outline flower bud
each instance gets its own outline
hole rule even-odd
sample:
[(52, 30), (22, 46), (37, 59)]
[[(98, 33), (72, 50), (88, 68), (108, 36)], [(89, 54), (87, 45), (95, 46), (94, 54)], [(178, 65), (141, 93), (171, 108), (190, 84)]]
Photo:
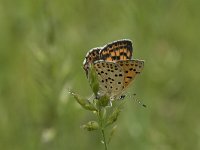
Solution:
[(68, 92), (75, 98), (75, 99), (84, 109), (92, 111), (97, 111), (96, 107), (90, 102), (86, 99), (81, 98), (80, 96), (71, 91)]
[(90, 121), (86, 124), (81, 126), (82, 128), (88, 130), (89, 131), (98, 130), (99, 128), (99, 124), (95, 121)]

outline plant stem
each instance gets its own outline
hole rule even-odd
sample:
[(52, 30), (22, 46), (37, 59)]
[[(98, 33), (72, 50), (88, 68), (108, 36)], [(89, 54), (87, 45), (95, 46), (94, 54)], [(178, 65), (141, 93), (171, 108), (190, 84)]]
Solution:
[(104, 128), (105, 130), (104, 122), (102, 114), (102, 110), (101, 107), (98, 107), (98, 118), (100, 126), (101, 134), (102, 132), (103, 142), (105, 150), (108, 150), (107, 145), (105, 134)]
[(107, 150), (107, 144), (105, 136), (104, 129), (102, 128), (101, 130), (103, 138), (103, 142), (104, 144), (105, 150)]

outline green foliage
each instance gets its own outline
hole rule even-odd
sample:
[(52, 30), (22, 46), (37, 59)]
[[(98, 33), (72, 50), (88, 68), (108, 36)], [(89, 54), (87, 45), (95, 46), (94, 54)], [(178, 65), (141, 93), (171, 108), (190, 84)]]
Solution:
[(89, 77), (88, 77), (90, 85), (92, 89), (95, 96), (96, 98), (98, 96), (99, 86), (98, 80), (97, 79), (97, 75), (94, 69), (93, 65), (91, 65), (89, 72)]
[[(90, 105), (86, 98), (81, 98), (91, 95), (91, 88), (82, 69), (82, 63), (87, 51), (94, 47), (100, 46), (118, 39), (127, 38), (133, 40), (134, 44), (133, 58), (146, 60), (143, 72), (135, 80), (133, 84), (129, 89), (129, 93), (137, 93), (138, 99), (148, 105), (147, 109), (142, 108), (130, 98), (126, 98), (124, 108), (117, 120), (118, 127), (110, 143), (110, 148), (117, 150), (125, 149), (150, 150), (161, 149), (176, 150), (199, 149), (200, 120), (199, 101), (200, 94), (199, 90), (200, 76), (199, 68), (200, 46), (199, 41), (200, 37), (199, 0), (184, 1), (162, 0), (143, 1), (139, 0), (109, 1), (104, 0), (98, 1), (83, 1), (77, 0), (55, 1), (41, 0), (43, 1), (23, 0), (12, 1), (0, 0), (0, 7), (0, 132), (0, 149), (5, 150), (74, 150), (86, 150), (91, 149), (102, 150), (102, 145), (98, 143), (100, 135), (96, 131), (89, 133), (80, 129), (79, 125), (96, 118), (78, 105), (73, 97), (68, 95), (68, 89), (73, 89), (81, 95), (80, 99), (86, 100), (83, 106)], [(109, 106), (102, 109), (102, 118), (106, 120), (110, 113)], [(111, 124), (106, 131), (107, 141), (112, 130)], [(103, 106), (108, 104), (103, 102)]]
[(99, 124), (95, 121), (90, 121), (86, 124), (81, 126), (82, 128), (88, 130), (89, 131), (98, 130), (99, 128)]
[(84, 99), (79, 96), (73, 92), (71, 91), (69, 91), (70, 94), (74, 96), (75, 99), (84, 109), (92, 111), (97, 111), (97, 108), (95, 106), (95, 102), (94, 104), (92, 103), (86, 99)]
[(98, 103), (99, 106), (101, 107), (105, 107), (110, 105), (110, 100), (108, 96), (106, 95), (104, 95), (100, 97)]
[(106, 126), (113, 124), (115, 122), (116, 122), (117, 119), (121, 111), (119, 108), (115, 108), (115, 109), (112, 113), (108, 118), (107, 123), (106, 121)]
[[(87, 123), (81, 126), (82, 128), (87, 130), (90, 131), (99, 130), (102, 134), (102, 139), (105, 149), (106, 150), (108, 149), (108, 145), (107, 145), (110, 141), (113, 134), (114, 128), (111, 130), (109, 140), (106, 139), (105, 129), (110, 125), (112, 125), (117, 119), (121, 110), (119, 107), (112, 107), (112, 102), (111, 102), (109, 97), (105, 95), (101, 96), (102, 95), (98, 95), (99, 91), (99, 85), (97, 75), (93, 67), (93, 65), (91, 65), (89, 69), (89, 77), (88, 77), (90, 85), (92, 89), (95, 96), (91, 101), (92, 96), (89, 100), (81, 98), (79, 95), (74, 93), (75, 92), (69, 91), (69, 92), (84, 109), (89, 110), (95, 113), (97, 117), (97, 121), (90, 121)], [(116, 101), (118, 100), (114, 100), (112, 101)]]
[[(84, 109), (89, 110), (95, 113), (97, 117), (97, 121), (90, 121), (87, 123), (81, 126), (82, 128), (87, 130), (90, 131), (99, 130), (102, 135), (102, 143), (104, 144), (105, 150), (109, 149), (108, 148), (108, 144), (110, 141), (113, 135), (115, 127), (112, 128), (110, 132), (109, 140), (107, 140), (105, 130), (109, 125), (113, 125), (113, 123), (115, 123), (121, 111), (120, 107), (117, 106), (119, 105), (114, 105), (117, 107), (112, 106), (112, 102), (111, 102), (109, 97), (105, 95), (101, 96), (102, 95), (98, 95), (99, 91), (99, 86), (98, 82), (97, 75), (94, 70), (93, 66), (92, 65), (89, 69), (89, 81), (90, 85), (93, 90), (95, 97), (91, 100), (83, 99), (79, 96), (73, 92), (69, 91), (69, 92)], [(118, 101), (115, 103), (121, 103), (120, 101), (114, 100), (112, 101)]]
[(112, 139), (115, 132), (117, 128), (117, 125), (114, 125), (111, 130), (108, 141), (108, 145), (111, 141), (111, 139)]

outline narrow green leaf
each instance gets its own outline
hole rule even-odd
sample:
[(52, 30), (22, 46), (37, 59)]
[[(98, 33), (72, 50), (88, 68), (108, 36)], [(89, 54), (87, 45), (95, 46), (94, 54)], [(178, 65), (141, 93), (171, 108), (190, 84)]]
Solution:
[(113, 124), (115, 122), (116, 122), (117, 119), (121, 111), (119, 108), (116, 108), (108, 118), (107, 123), (106, 121), (106, 126)]
[(116, 131), (117, 127), (117, 125), (116, 125), (112, 127), (108, 141), (108, 145), (109, 144), (113, 136)]
[(93, 91), (93, 92), (95, 95), (97, 97), (99, 89), (99, 84), (96, 72), (93, 66), (92, 64), (89, 71), (89, 79), (88, 77), (90, 85)]
[(71, 91), (68, 92), (75, 98), (75, 99), (84, 109), (92, 111), (97, 111), (96, 107), (93, 105), (94, 104), (90, 102), (86, 99), (81, 98), (80, 96)]

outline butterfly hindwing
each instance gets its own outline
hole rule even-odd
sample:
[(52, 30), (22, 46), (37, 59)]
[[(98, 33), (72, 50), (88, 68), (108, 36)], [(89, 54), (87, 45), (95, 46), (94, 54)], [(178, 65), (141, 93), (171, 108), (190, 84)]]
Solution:
[(133, 81), (137, 74), (140, 74), (144, 66), (144, 61), (142, 60), (138, 60), (132, 59), (132, 57), (133, 49), (131, 40), (125, 39), (116, 41), (113, 42), (108, 44), (103, 47), (99, 47), (91, 49), (86, 55), (85, 59), (83, 63), (83, 67), (86, 73), (87, 79), (88, 77), (88, 73), (90, 69), (91, 65), (93, 65), (96, 73), (99, 84), (99, 96), (102, 96), (106, 94), (112, 100), (120, 98), (120, 97), (127, 88)]
[(108, 94), (111, 98), (112, 97), (119, 94), (123, 90), (124, 74), (123, 70), (122, 69), (117, 63), (111, 62), (106, 62), (101, 60), (94, 62), (94, 67), (98, 77), (100, 88), (100, 95)]
[(116, 62), (122, 69), (124, 73), (124, 88), (127, 88), (130, 83), (134, 80), (135, 76), (141, 72), (144, 66), (144, 61), (142, 60), (127, 60), (123, 61), (120, 61)]

